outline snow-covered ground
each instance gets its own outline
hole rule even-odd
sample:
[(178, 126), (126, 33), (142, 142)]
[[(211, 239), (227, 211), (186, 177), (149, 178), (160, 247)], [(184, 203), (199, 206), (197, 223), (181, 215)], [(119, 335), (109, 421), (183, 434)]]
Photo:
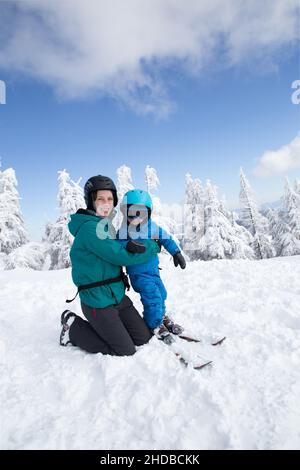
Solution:
[[(168, 305), (177, 320), (199, 335), (226, 335), (227, 339), (222, 347), (216, 348), (194, 344), (186, 344), (187, 354), (198, 353), (214, 360), (214, 368), (195, 371), (190, 367), (185, 369), (167, 347), (154, 339), (147, 345), (140, 347), (134, 356), (121, 358), (87, 354), (74, 347), (63, 348), (58, 345), (60, 313), (66, 308), (65, 299), (71, 297), (75, 290), (70, 280), (70, 270), (39, 272), (24, 270), (0, 272), (0, 293), (1, 425), (0, 448), (8, 449), (300, 449), (300, 257), (279, 258), (260, 261), (218, 261), (189, 263), (185, 271), (175, 268), (168, 258), (164, 256), (162, 276), (169, 291)], [(137, 307), (141, 310), (141, 305), (136, 294), (130, 293)], [(80, 314), (79, 301), (72, 304), (72, 310)]]

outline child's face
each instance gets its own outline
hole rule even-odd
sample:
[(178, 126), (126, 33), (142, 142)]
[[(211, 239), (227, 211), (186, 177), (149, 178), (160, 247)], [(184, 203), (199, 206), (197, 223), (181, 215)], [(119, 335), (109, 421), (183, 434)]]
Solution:
[(108, 217), (111, 212), (114, 206), (114, 201), (112, 192), (109, 190), (98, 190), (97, 193), (95, 201), (95, 209), (97, 214), (103, 217)]
[(132, 205), (128, 210), (127, 215), (127, 219), (131, 226), (137, 226), (144, 223), (148, 220), (148, 212), (147, 207), (146, 207), (142, 205)]

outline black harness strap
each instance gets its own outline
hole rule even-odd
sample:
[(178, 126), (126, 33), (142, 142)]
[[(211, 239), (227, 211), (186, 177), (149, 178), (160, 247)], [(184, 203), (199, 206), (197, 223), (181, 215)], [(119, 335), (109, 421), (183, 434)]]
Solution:
[(66, 300), (67, 303), (72, 303), (70, 302), (74, 301), (77, 296), (82, 290), (89, 289), (114, 283), (118, 282), (123, 281), (125, 287), (128, 291), (130, 288), (130, 286), (128, 278), (126, 274), (121, 269), (120, 275), (116, 277), (101, 281), (97, 281), (92, 283), (79, 286), (76, 294), (74, 298)]

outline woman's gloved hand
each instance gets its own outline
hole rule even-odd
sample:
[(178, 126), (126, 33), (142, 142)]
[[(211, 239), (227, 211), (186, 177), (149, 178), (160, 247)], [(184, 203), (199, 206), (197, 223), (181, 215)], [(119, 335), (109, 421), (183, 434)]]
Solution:
[(126, 250), (131, 253), (144, 253), (146, 249), (145, 245), (142, 243), (136, 240), (129, 240), (126, 246)]
[(186, 265), (186, 262), (181, 252), (177, 252), (173, 257), (173, 259), (175, 267), (178, 267), (176, 266), (180, 265), (181, 269), (185, 269)]

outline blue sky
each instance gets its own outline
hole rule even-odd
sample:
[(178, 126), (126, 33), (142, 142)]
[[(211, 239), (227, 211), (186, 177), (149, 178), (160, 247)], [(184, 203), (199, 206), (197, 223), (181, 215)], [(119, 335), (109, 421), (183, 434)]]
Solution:
[[(202, 180), (211, 179), (219, 188), (220, 197), (225, 193), (230, 207), (238, 205), (239, 181), (239, 168), (242, 166), (260, 201), (273, 201), (282, 194), (285, 175), (293, 179), (300, 176), (299, 166), (295, 165), (265, 177), (253, 172), (265, 151), (271, 150), (278, 151), (283, 145), (288, 145), (297, 137), (300, 126), (300, 106), (291, 103), (292, 81), (300, 79), (298, 42), (290, 39), (274, 49), (262, 47), (265, 57), (246, 48), (243, 59), (227, 65), (222, 47), (216, 48), (200, 67), (183, 64), (182, 57), (162, 58), (152, 67), (144, 63), (142, 86), (136, 76), (120, 83), (118, 68), (113, 72), (114, 88), (98, 83), (98, 71), (84, 91), (64, 73), (55, 77), (55, 81), (46, 77), (38, 51), (30, 69), (20, 62), (19, 56), (12, 64), (5, 55), (5, 48), (10, 46), (6, 37), (4, 52), (0, 53), (0, 79), (6, 82), (6, 105), (0, 105), (0, 153), (3, 168), (12, 167), (16, 170), (23, 213), (30, 232), (36, 238), (47, 220), (56, 218), (57, 171), (65, 168), (76, 181), (81, 175), (84, 181), (90, 176), (101, 173), (115, 178), (118, 166), (125, 164), (131, 167), (135, 186), (142, 187), (144, 167), (149, 164), (156, 169), (162, 185), (158, 193), (163, 203), (181, 202), (184, 195), (184, 176), (188, 172)], [(21, 41), (13, 52), (23, 51)], [(128, 94), (129, 84), (134, 82), (133, 91)], [(144, 56), (140, 52), (139, 65)], [(65, 46), (58, 44), (59, 51)], [(8, 18), (13, 23), (15, 17)], [(232, 10), (234, 16), (234, 0)]]

